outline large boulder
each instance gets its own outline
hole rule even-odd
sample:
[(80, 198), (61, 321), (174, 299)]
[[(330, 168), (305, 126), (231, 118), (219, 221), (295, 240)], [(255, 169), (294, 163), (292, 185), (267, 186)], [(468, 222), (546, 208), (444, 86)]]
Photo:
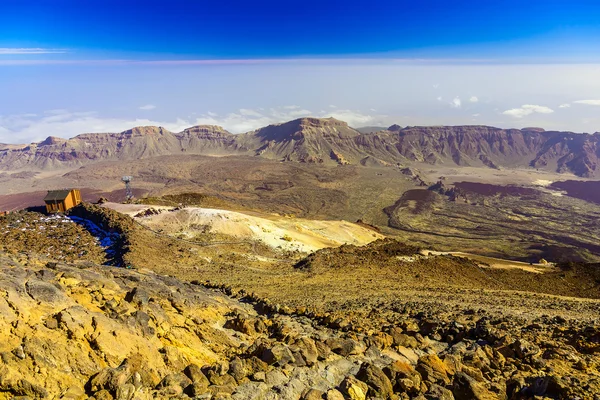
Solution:
[(412, 394), (417, 394), (420, 392), (422, 379), (421, 376), (414, 368), (411, 364), (401, 361), (395, 361), (395, 362), (383, 368), (384, 373), (388, 376), (393, 385), (395, 392), (400, 392)]
[(42, 302), (51, 303), (55, 303), (66, 300), (66, 296), (54, 285), (50, 283), (39, 280), (29, 280), (26, 284), (26, 290), (30, 297), (37, 301)]
[(453, 393), (456, 400), (498, 400), (500, 397), (489, 391), (483, 383), (477, 381), (468, 375), (462, 372), (458, 372), (454, 378), (452, 393)]
[(424, 396), (428, 400), (454, 400), (455, 398), (451, 391), (437, 384), (432, 384)]
[(365, 400), (369, 388), (367, 384), (359, 380), (355, 377), (349, 376), (341, 383), (340, 388), (343, 393), (351, 400)]
[(294, 357), (290, 349), (286, 345), (282, 344), (277, 344), (272, 347), (264, 349), (261, 359), (268, 364), (278, 366), (283, 366), (294, 361)]
[(311, 366), (315, 364), (318, 360), (319, 353), (316, 345), (314, 340), (307, 337), (302, 337), (297, 339), (291, 349), (296, 353), (300, 355), (303, 361), (307, 366)]
[(393, 387), (390, 380), (380, 368), (370, 363), (363, 363), (356, 377), (360, 380), (367, 384), (369, 389), (368, 394), (371, 397), (380, 397), (387, 400), (393, 393)]
[(449, 372), (447, 367), (441, 359), (437, 355), (433, 354), (429, 354), (424, 356), (419, 359), (416, 369), (421, 375), (423, 379), (431, 383), (436, 383), (449, 384), (450, 382)]
[(361, 354), (365, 352), (366, 348), (365, 344), (357, 341), (353, 339), (331, 338), (326, 341), (327, 346), (335, 353), (345, 357), (352, 355), (357, 355)]

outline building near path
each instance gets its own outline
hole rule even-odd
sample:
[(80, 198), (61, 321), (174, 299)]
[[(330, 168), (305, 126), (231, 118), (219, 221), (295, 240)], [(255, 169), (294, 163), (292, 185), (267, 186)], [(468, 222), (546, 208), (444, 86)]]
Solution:
[(64, 189), (62, 190), (50, 190), (44, 199), (45, 204), (47, 213), (65, 212), (71, 208), (76, 206), (81, 203), (81, 194), (79, 189)]

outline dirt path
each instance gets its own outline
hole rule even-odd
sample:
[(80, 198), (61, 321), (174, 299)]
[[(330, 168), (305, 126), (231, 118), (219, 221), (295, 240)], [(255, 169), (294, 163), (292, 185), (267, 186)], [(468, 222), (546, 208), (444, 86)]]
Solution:
[(422, 255), (451, 255), (459, 257), (465, 257), (479, 263), (480, 267), (484, 268), (505, 269), (520, 269), (529, 272), (540, 274), (556, 271), (556, 267), (551, 263), (546, 264), (538, 263), (530, 264), (530, 263), (508, 260), (472, 254), (463, 252), (445, 252), (439, 251), (426, 250), (422, 251)]

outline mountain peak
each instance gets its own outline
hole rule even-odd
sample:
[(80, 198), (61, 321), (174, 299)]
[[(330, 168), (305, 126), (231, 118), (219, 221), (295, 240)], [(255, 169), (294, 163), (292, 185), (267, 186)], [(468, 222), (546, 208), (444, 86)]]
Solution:
[(139, 126), (122, 132), (122, 134), (132, 136), (160, 135), (163, 135), (170, 132), (163, 127), (153, 126)]
[(198, 136), (207, 137), (211, 137), (228, 136), (232, 134), (222, 127), (217, 125), (197, 125), (189, 128), (184, 129), (179, 135), (184, 136), (194, 135)]
[(66, 139), (63, 139), (58, 137), (52, 136), (48, 136), (48, 137), (37, 145), (41, 146), (45, 146), (54, 145), (67, 142), (66, 141)]
[(288, 122), (289, 123), (296, 123), (302, 126), (321, 127), (331, 127), (333, 126), (348, 127), (348, 124), (346, 122), (336, 119), (332, 117), (326, 118), (304, 117)]
[(271, 125), (255, 131), (256, 135), (264, 140), (280, 142), (290, 140), (300, 140), (308, 137), (327, 136), (348, 137), (359, 136), (359, 132), (349, 127), (347, 123), (336, 119), (332, 117), (328, 118), (305, 117), (283, 123)]

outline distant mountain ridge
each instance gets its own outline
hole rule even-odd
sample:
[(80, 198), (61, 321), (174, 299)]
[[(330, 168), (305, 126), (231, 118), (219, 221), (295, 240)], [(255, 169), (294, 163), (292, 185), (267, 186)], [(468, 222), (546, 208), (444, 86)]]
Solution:
[(136, 127), (120, 133), (92, 133), (82, 134), (70, 139), (63, 139), (51, 136), (40, 142), (27, 145), (0, 145), (0, 170), (37, 169), (54, 169), (74, 167), (100, 161), (125, 161), (164, 155), (185, 154), (216, 155), (250, 155), (284, 161), (330, 164), (351, 164), (376, 166), (404, 164), (415, 162), (496, 168), (518, 166), (527, 166), (561, 172), (569, 172), (584, 177), (597, 177), (600, 157), (600, 132), (592, 135), (567, 132), (545, 131), (539, 128), (503, 129), (486, 126), (430, 126), (402, 127), (395, 125), (383, 130), (363, 133), (334, 118), (301, 118), (289, 122), (271, 125), (251, 132), (235, 135), (218, 126), (207, 125), (195, 126), (175, 134), (162, 127)]

